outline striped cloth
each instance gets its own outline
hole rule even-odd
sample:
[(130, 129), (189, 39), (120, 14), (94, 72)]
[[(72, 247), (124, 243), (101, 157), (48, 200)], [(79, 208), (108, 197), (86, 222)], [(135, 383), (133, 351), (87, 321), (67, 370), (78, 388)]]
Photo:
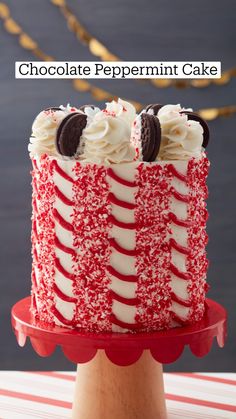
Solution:
[[(73, 390), (75, 378), (75, 372), (30, 372), (4, 371), (0, 373), (0, 419), (25, 419), (29, 418), (54, 419), (65, 419), (70, 417), (70, 412), (73, 394)], [(192, 374), (188, 373), (169, 373), (164, 375), (166, 396), (168, 411), (168, 419), (199, 418), (209, 419), (212, 418), (236, 418), (236, 374), (216, 373), (196, 373)]]

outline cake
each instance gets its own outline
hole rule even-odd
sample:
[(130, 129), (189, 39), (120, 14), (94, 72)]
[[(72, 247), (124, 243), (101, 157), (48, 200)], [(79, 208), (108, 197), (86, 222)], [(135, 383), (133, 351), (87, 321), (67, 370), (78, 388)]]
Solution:
[(33, 124), (29, 150), (33, 166), (32, 175), (32, 271), (31, 312), (34, 320), (52, 326), (57, 326), (89, 332), (108, 332), (131, 333), (157, 331), (194, 324), (202, 319), (206, 309), (205, 298), (208, 287), (206, 280), (208, 264), (206, 255), (207, 235), (206, 231), (207, 211), (206, 207), (207, 189), (206, 182), (209, 165), (205, 150), (209, 139), (209, 132), (206, 122), (190, 109), (185, 109), (178, 105), (150, 105), (137, 116), (132, 104), (119, 99), (106, 104), (106, 108), (102, 110), (92, 105), (85, 105), (78, 109), (70, 106), (51, 107), (39, 113)]

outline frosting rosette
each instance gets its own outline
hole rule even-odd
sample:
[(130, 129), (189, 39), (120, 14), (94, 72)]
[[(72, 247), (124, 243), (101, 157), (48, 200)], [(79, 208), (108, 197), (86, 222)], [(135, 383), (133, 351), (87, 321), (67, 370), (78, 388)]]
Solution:
[(200, 123), (194, 120), (190, 120), (184, 111), (191, 111), (191, 109), (184, 109), (179, 105), (165, 105), (158, 111), (158, 116), (161, 126), (161, 140), (160, 149), (156, 160), (186, 160), (192, 157), (199, 157), (202, 151), (203, 135), (203, 129)]
[(118, 101), (113, 101), (106, 103), (106, 107), (105, 111), (124, 120), (125, 121), (131, 126), (136, 116), (136, 111), (134, 106), (130, 103), (119, 98)]
[(135, 150), (133, 146), (130, 142), (131, 129), (125, 120), (111, 111), (106, 110), (98, 112), (94, 117), (92, 122), (84, 129), (81, 139), (81, 144), (77, 152), (77, 158), (86, 162), (100, 164), (105, 164), (129, 162), (133, 161), (135, 157)]
[(92, 106), (86, 105), (83, 107), (83, 111), (84, 113), (87, 117), (87, 123), (88, 125), (92, 122), (95, 115), (99, 112), (100, 112), (100, 108)]
[(77, 109), (71, 108), (68, 104), (67, 107), (53, 108), (45, 110), (39, 113), (33, 123), (32, 128), (32, 132), (29, 143), (28, 147), (31, 157), (39, 155), (46, 154), (54, 156), (59, 156), (55, 146), (55, 138), (57, 129), (60, 123), (65, 117), (68, 114), (75, 111)]

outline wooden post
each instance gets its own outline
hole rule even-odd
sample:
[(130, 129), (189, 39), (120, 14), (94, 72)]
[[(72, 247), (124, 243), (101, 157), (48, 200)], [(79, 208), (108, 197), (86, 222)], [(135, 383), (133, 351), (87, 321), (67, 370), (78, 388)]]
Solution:
[(145, 350), (139, 360), (135, 363), (126, 367), (114, 365), (107, 357), (103, 350), (99, 350), (93, 360), (88, 363), (78, 365), (74, 400), (72, 414), (73, 419), (167, 419), (164, 393), (162, 365), (153, 359), (149, 350)]

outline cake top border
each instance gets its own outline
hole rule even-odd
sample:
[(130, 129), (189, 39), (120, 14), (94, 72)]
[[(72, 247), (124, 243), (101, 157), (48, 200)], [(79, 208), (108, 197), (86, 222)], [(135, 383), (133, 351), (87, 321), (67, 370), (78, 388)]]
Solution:
[(76, 160), (81, 162), (107, 165), (125, 163), (136, 161), (150, 162), (161, 161), (188, 160), (194, 157), (200, 157), (207, 147), (209, 140), (209, 129), (207, 123), (196, 113), (189, 108), (182, 108), (180, 104), (170, 105), (150, 104), (137, 115), (134, 106), (130, 103), (118, 98), (118, 101), (107, 102), (104, 110), (92, 105), (84, 105), (79, 108), (68, 106), (50, 107), (40, 112), (34, 120), (28, 149), (32, 158), (45, 154), (58, 158)]

